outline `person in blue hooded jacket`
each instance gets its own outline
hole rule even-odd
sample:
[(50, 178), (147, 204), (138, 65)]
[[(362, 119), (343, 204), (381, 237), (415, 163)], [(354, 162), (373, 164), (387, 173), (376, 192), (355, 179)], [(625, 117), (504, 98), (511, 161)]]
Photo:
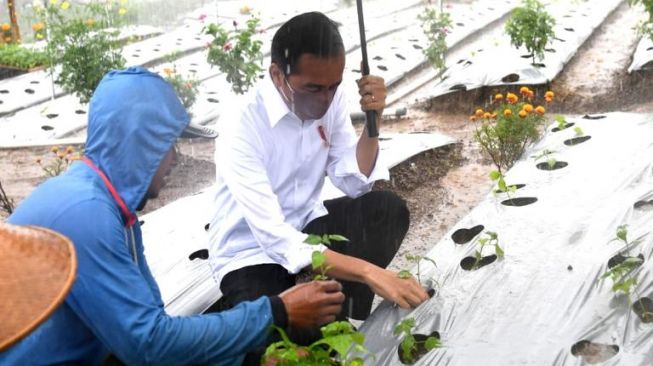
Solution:
[(172, 87), (160, 77), (142, 68), (108, 72), (99, 85), (90, 103), (85, 158), (71, 165), (67, 172), (42, 184), (22, 203), (8, 220), (10, 224), (40, 226), (54, 230), (70, 238), (74, 244), (78, 258), (77, 278), (63, 305), (45, 322), (19, 343), (0, 355), (1, 365), (102, 364), (111, 353), (127, 365), (168, 365), (201, 364), (238, 365), (247, 351), (264, 343), (267, 339), (271, 325), (312, 327), (334, 320), (344, 298), (339, 283), (332, 281), (314, 282), (296, 286), (279, 295), (243, 303), (229, 311), (195, 316), (175, 317), (166, 314), (157, 285), (150, 272), (144, 255), (140, 226), (134, 212), (143, 206), (148, 198), (156, 197), (174, 160), (174, 142), (189, 126), (189, 118)]

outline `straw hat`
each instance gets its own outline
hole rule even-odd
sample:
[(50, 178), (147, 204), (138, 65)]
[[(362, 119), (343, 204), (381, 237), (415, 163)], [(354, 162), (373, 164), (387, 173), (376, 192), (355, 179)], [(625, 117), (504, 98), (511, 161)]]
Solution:
[(33, 330), (53, 313), (63, 301), (74, 281), (77, 264), (73, 246), (69, 239), (53, 231), (37, 227), (23, 227), (0, 223), (0, 353), (8, 348)]

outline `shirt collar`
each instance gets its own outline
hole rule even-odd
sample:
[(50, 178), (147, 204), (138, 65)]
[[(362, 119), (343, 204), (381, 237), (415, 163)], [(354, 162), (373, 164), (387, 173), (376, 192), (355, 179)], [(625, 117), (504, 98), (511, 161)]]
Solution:
[(283, 118), (291, 112), (282, 97), (280, 93), (274, 84), (269, 74), (264, 80), (260, 92), (262, 99), (269, 121), (271, 127), (273, 127)]

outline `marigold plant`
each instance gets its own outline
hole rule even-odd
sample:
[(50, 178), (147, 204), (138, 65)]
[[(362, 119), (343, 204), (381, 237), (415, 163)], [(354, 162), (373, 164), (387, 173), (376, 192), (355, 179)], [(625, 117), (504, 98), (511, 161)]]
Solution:
[(195, 78), (187, 78), (179, 74), (175, 68), (167, 68), (166, 66), (163, 70), (165, 80), (173, 86), (182, 104), (191, 116), (190, 109), (196, 100), (199, 89), (200, 81)]
[(36, 162), (44, 171), (47, 177), (52, 177), (57, 176), (66, 171), (67, 169), (73, 161), (80, 160), (83, 156), (83, 149), (77, 150), (72, 146), (68, 146), (64, 148), (57, 146), (53, 146), (50, 150), (51, 155), (50, 155), (44, 159), (37, 159)]
[[(545, 120), (546, 108), (541, 104), (536, 103), (535, 93), (529, 87), (521, 87), (517, 93), (510, 92), (493, 96), (492, 104), (485, 108), (477, 108), (470, 119), (477, 124), (474, 134), (475, 139), (479, 144), (482, 151), (488, 155), (500, 173), (505, 172), (521, 157), (527, 145), (540, 137), (540, 128)], [(550, 91), (545, 94), (545, 104), (553, 101), (554, 93)]]

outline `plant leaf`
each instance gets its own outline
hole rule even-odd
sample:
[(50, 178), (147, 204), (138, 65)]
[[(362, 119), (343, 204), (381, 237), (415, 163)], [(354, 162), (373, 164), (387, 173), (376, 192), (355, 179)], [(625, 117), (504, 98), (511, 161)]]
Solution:
[(335, 234), (331, 234), (327, 237), (331, 240), (334, 241), (340, 241), (349, 242), (349, 239), (341, 235)]
[(440, 340), (437, 338), (432, 336), (427, 338), (424, 345), (425, 349), (429, 351), (436, 348), (440, 348), (442, 346)]

